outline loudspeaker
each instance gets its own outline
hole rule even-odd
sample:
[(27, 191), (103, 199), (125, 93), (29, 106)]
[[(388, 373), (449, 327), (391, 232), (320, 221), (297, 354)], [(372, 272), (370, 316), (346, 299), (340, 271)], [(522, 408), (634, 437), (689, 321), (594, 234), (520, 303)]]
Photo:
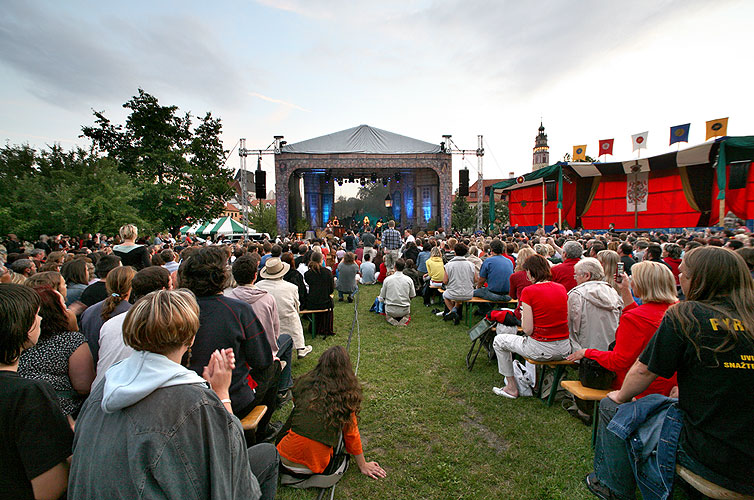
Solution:
[(261, 169), (257, 169), (254, 174), (255, 190), (256, 198), (261, 200), (266, 198), (266, 172)]
[(469, 195), (469, 169), (461, 169), (459, 172), (459, 188), (458, 195), (466, 197)]
[(553, 201), (557, 201), (557, 186), (556, 181), (546, 181), (545, 185), (546, 189), (546, 201), (549, 202)]

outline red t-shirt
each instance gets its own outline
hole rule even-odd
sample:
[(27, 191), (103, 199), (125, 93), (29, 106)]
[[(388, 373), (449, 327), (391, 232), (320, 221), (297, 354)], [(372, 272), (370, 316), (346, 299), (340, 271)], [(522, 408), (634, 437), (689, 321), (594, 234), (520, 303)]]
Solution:
[(552, 277), (552, 281), (561, 284), (569, 291), (577, 285), (574, 276), (574, 265), (581, 259), (573, 259), (566, 259), (563, 263), (556, 265), (551, 268)]
[(568, 307), (567, 302), (568, 297), (565, 287), (559, 283), (549, 282), (531, 284), (521, 292), (519, 302), (528, 304), (532, 308), (534, 329), (531, 336), (534, 340), (546, 342), (569, 339), (569, 332), (567, 322)]
[(509, 281), (510, 285), (509, 294), (512, 299), (517, 299), (520, 294), (523, 290), (525, 288), (532, 284), (528, 278), (526, 272), (522, 270), (514, 273), (511, 275)]
[[(640, 306), (634, 302), (624, 308), (615, 337), (615, 346), (612, 351), (601, 351), (594, 349), (586, 349), (585, 357), (595, 360), (603, 367), (616, 373), (616, 378), (613, 383), (612, 389), (620, 389), (629, 370), (642, 352), (658, 328), (666, 311), (671, 304), (663, 303), (646, 303)], [(638, 398), (651, 394), (658, 394), (669, 395), (671, 389), (678, 384), (675, 375), (669, 379), (657, 377), (644, 392), (637, 396)]]
[(675, 259), (667, 257), (662, 260), (668, 265), (669, 265), (672, 272), (675, 278), (676, 286), (680, 285), (679, 277), (680, 273), (679, 267), (682, 262), (682, 259)]

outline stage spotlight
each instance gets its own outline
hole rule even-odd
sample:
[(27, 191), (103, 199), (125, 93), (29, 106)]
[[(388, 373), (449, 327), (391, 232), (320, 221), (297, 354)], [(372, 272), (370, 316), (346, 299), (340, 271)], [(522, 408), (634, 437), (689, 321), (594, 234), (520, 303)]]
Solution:
[(388, 179), (383, 178), (383, 186), (386, 187), (387, 187), (388, 181)]
[(375, 173), (372, 173), (371, 176), (371, 181), (372, 183), (376, 183), (377, 181), (377, 177)]
[(354, 175), (352, 172), (349, 176), (348, 181), (349, 183), (353, 183), (355, 182), (354, 179)]
[(395, 176), (395, 181), (399, 183), (401, 179), (401, 175), (400, 172), (397, 172)]

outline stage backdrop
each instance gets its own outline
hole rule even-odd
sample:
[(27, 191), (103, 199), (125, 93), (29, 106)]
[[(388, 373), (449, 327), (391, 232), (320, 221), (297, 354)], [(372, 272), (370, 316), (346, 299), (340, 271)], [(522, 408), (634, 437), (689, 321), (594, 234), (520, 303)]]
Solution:
[[(510, 220), (511, 225), (528, 226), (536, 226), (542, 223), (542, 183), (532, 185), (508, 191), (509, 198)], [(563, 182), (563, 199), (562, 221), (567, 222), (570, 227), (575, 227), (576, 219), (575, 209), (576, 187), (574, 183)], [(558, 200), (545, 202), (545, 225), (550, 226), (558, 222)]]

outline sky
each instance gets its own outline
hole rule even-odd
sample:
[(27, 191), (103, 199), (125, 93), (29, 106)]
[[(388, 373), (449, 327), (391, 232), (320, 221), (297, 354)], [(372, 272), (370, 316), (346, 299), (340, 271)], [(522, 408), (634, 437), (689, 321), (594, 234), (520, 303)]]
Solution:
[[(0, 21), (0, 139), (5, 144), (87, 146), (80, 127), (93, 124), (93, 110), (103, 111), (112, 122), (123, 123), (127, 115), (121, 106), (142, 88), (165, 104), (200, 117), (208, 111), (222, 120), (224, 149), (233, 150), (243, 137), (249, 149), (266, 148), (277, 134), (293, 143), (364, 124), (437, 144), (449, 133), (460, 149), (477, 149), (477, 135), (484, 135), (484, 178), (505, 178), (531, 171), (533, 142), (542, 119), (549, 140), (551, 164), (578, 145), (587, 144), (586, 155), (597, 156), (598, 140), (615, 138), (613, 161), (632, 160), (631, 134), (649, 131), (644, 157), (678, 149), (669, 145), (669, 127), (691, 122), (689, 146), (704, 142), (705, 121), (729, 116), (728, 135), (754, 135), (754, 113), (751, 21), (754, 17), (754, 2), (725, 0), (542, 1), (480, 0), (341, 0), (133, 1), (126, 2), (5, 0)], [(476, 181), (476, 157), (454, 157), (454, 172), (467, 165)], [(273, 156), (265, 156), (262, 163), (273, 180)], [(228, 159), (227, 166), (238, 168), (237, 150)]]

